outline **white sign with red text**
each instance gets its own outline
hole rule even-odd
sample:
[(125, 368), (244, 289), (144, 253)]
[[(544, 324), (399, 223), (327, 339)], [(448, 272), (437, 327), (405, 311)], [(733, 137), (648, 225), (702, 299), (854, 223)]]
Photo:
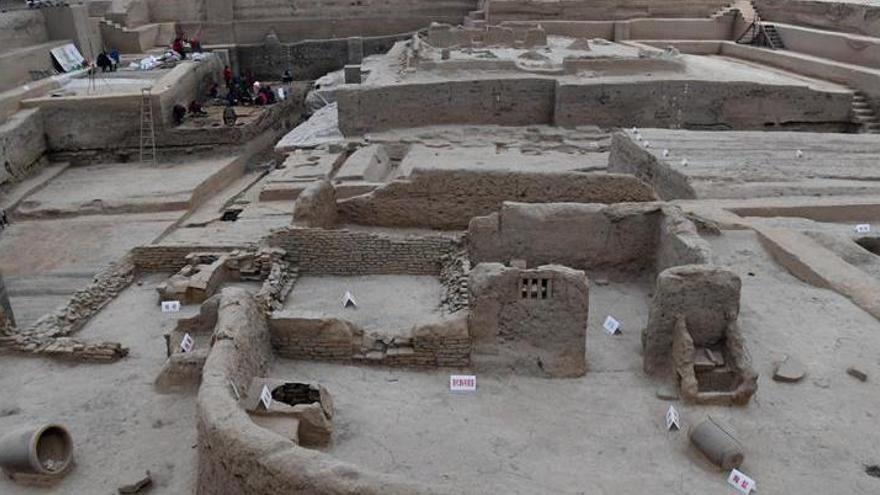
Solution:
[(737, 490), (746, 495), (748, 495), (751, 491), (755, 490), (755, 481), (736, 469), (733, 469), (730, 474), (727, 481), (731, 485), (737, 488)]
[(449, 385), (451, 391), (476, 391), (476, 376), (472, 375), (450, 375), (450, 380)]

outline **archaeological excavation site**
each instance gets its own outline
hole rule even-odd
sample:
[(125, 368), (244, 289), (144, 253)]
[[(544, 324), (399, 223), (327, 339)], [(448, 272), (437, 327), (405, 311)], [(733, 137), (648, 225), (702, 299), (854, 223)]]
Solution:
[(0, 495), (403, 495), (880, 494), (880, 0), (346, 0), (0, 0)]

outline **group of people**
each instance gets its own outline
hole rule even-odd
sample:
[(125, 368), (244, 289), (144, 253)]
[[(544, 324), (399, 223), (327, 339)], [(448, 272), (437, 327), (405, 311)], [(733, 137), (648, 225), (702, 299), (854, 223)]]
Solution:
[(171, 49), (179, 55), (182, 60), (186, 59), (186, 47), (188, 43), (191, 53), (201, 53), (202, 49), (201, 42), (198, 34), (193, 37), (188, 39), (185, 33), (177, 34), (171, 44)]
[[(208, 90), (208, 98), (215, 100), (226, 99), (226, 108), (223, 114), (224, 123), (228, 126), (235, 125), (237, 118), (233, 107), (238, 104), (263, 106), (276, 103), (280, 100), (286, 99), (287, 93), (285, 88), (274, 88), (268, 84), (264, 84), (257, 80), (251, 71), (246, 71), (244, 75), (234, 76), (232, 69), (227, 64), (224, 68), (222, 75), (226, 88), (225, 95), (221, 97), (221, 89), (219, 83), (213, 83)], [(207, 115), (201, 104), (198, 100), (192, 100), (188, 107), (177, 103), (172, 109), (173, 122), (177, 125), (182, 124), (188, 115), (195, 117)], [(289, 86), (294, 79), (289, 69), (284, 72), (282, 79), (284, 86)]]
[(120, 62), (120, 55), (118, 50), (114, 47), (109, 50), (110, 51), (103, 50), (99, 53), (96, 59), (96, 65), (104, 72), (113, 72), (117, 70)]
[(172, 109), (172, 115), (175, 125), (179, 125), (182, 124), (186, 117), (187, 113), (193, 116), (207, 116), (208, 114), (204, 109), (201, 103), (197, 100), (192, 100), (187, 108), (180, 104), (176, 104)]
[[(234, 76), (229, 66), (225, 66), (223, 73), (223, 78), (226, 85), (226, 101), (229, 106), (240, 104), (251, 104), (259, 106), (273, 104), (286, 96), (283, 88), (276, 90), (269, 84), (263, 84), (255, 78), (251, 71), (247, 71), (244, 76)], [(293, 80), (291, 72), (286, 70), (281, 80), (288, 84)], [(212, 86), (211, 94), (219, 93), (219, 88)]]

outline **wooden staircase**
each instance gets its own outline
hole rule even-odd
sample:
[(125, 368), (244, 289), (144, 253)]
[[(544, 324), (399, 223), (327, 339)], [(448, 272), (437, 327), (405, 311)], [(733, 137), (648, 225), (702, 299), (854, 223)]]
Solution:
[(760, 13), (751, 1), (750, 5), (753, 12), (753, 19), (745, 31), (736, 39), (736, 43), (742, 44), (746, 44), (774, 49), (785, 49), (784, 43), (774, 24), (764, 22), (761, 18)]
[(852, 101), (852, 108), (853, 122), (859, 125), (859, 133), (880, 134), (880, 122), (873, 107), (868, 97), (861, 91), (855, 90)]
[(776, 29), (775, 25), (771, 24), (764, 23), (764, 30), (768, 38), (769, 44), (771, 49), (784, 49), (785, 47), (781, 38), (777, 30)]

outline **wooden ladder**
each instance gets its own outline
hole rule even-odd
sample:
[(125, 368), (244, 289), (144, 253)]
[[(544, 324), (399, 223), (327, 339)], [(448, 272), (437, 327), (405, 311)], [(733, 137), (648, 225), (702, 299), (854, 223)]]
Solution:
[(151, 92), (151, 88), (142, 88), (140, 136), (140, 162), (150, 162), (156, 165), (157, 159), (154, 123)]

